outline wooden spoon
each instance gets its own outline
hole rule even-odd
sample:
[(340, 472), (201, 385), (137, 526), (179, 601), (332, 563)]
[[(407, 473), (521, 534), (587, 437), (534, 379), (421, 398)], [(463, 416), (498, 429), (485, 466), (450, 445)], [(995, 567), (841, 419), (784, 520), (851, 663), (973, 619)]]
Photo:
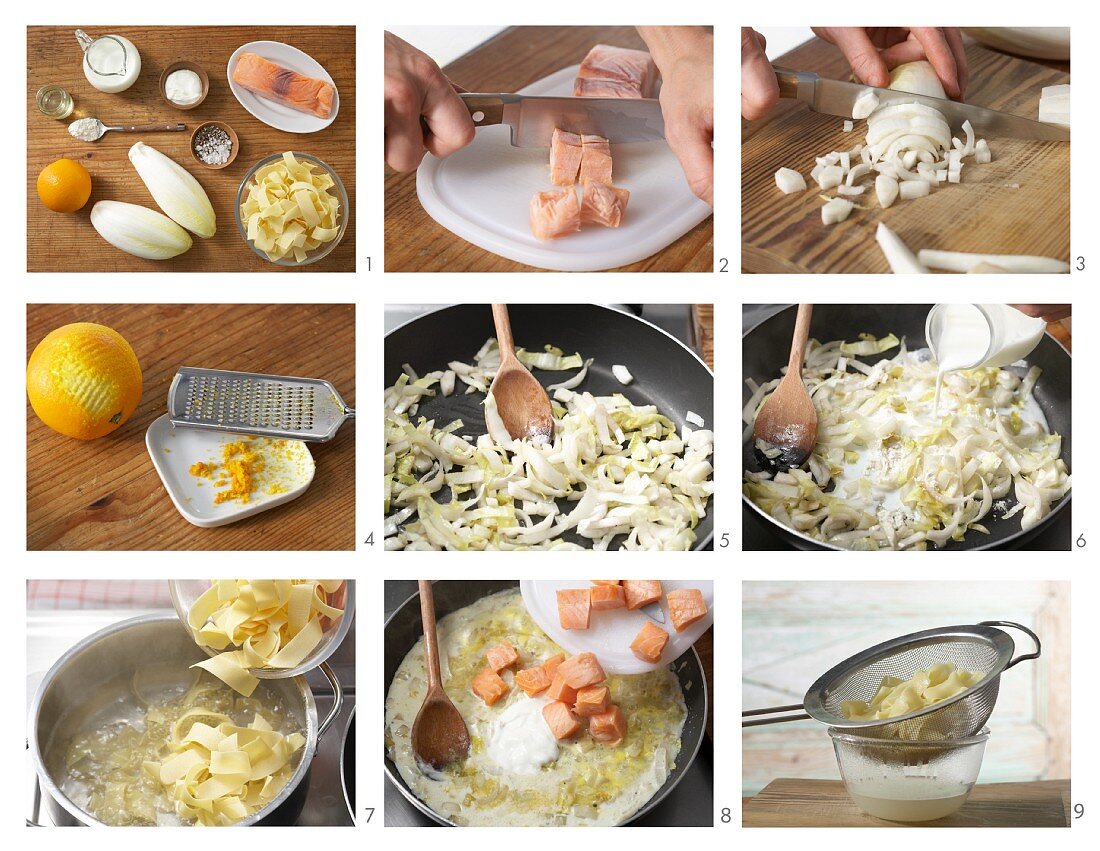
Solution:
[(817, 414), (801, 375), (809, 333), (813, 304), (799, 304), (787, 372), (757, 415), (754, 428), (754, 439), (764, 441), (780, 449), (782, 454), (770, 461), (771, 465), (783, 468), (798, 467), (810, 456), (816, 443), (817, 425)]
[[(489, 391), (495, 400), (497, 412), (508, 434), (514, 439), (531, 438), (534, 443), (552, 441), (554, 426), (550, 400), (544, 388), (521, 361), (516, 357), (507, 306), (503, 304), (492, 304), (492, 311), (501, 361), (500, 366)], [(493, 430), (487, 419), (487, 424), (491, 435)]]
[(419, 587), (428, 679), (427, 694), (414, 722), (411, 734), (411, 746), (419, 767), (429, 766), (438, 771), (453, 762), (468, 757), (470, 749), (470, 739), (467, 727), (460, 713), (443, 689), (439, 663), (433, 591), (430, 580), (419, 580)]

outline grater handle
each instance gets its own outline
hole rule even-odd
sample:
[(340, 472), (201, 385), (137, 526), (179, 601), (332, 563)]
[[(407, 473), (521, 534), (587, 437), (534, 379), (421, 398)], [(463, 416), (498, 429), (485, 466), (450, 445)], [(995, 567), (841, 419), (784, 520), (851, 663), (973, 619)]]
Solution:
[(1033, 640), (1036, 649), (1031, 653), (1021, 655), (1013, 659), (1005, 666), (1004, 670), (1008, 670), (1020, 662), (1039, 658), (1041, 654), (1041, 642), (1038, 636), (1029, 628), (1019, 623), (1007, 621), (983, 621), (978, 625), (987, 626), (1008, 627), (1017, 629), (1027, 634)]
[[(755, 716), (773, 715), (777, 717), (763, 718), (748, 721), (742, 720), (742, 728), (781, 723), (791, 721), (811, 719), (811, 716), (805, 713), (803, 703), (784, 706), (742, 711), (742, 719)], [(798, 714), (781, 715), (778, 713), (791, 713), (791, 711)]]

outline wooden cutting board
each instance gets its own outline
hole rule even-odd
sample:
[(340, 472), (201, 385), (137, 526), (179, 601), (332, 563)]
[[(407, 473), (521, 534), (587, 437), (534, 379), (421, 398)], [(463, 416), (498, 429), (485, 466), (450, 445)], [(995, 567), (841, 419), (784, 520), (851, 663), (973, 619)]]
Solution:
[[(633, 27), (529, 26), (509, 28), (443, 68), (445, 74), (455, 83), (469, 91), (490, 92), (514, 92), (569, 65), (580, 63), (591, 47), (600, 43), (645, 50), (646, 46)], [(417, 197), (415, 173), (399, 174), (386, 166), (385, 171), (385, 271), (459, 271), (463, 272), (542, 271), (494, 254), (464, 241), (435, 222), (422, 208)], [(713, 216), (656, 255), (614, 271), (713, 271)]]
[[(27, 271), (285, 271), (291, 267), (280, 267), (255, 254), (238, 231), (234, 215), (235, 195), (245, 175), (256, 162), (271, 154), (292, 150), (318, 157), (334, 170), (348, 190), (350, 214), (355, 208), (355, 28), (294, 26), (150, 27), (95, 26), (88, 29), (92, 35), (115, 34), (131, 39), (141, 56), (142, 70), (133, 87), (119, 94), (100, 93), (88, 83), (83, 73), (81, 49), (74, 36), (76, 26), (27, 28)], [(124, 201), (160, 210), (126, 155), (136, 141), (145, 142), (184, 166), (203, 186), (217, 214), (217, 232), (210, 240), (194, 237), (192, 249), (167, 261), (144, 260), (116, 249), (100, 237), (88, 220), (93, 205), (100, 200)], [(339, 90), (339, 114), (328, 128), (313, 134), (288, 133), (268, 126), (246, 112), (230, 91), (227, 76), (228, 59), (239, 46), (257, 40), (281, 41), (309, 54), (326, 69)], [(73, 214), (55, 213), (42, 206), (35, 187), (40, 169), (62, 157), (82, 162), (92, 176), (92, 194), (85, 207)], [(200, 64), (211, 80), (207, 99), (193, 110), (181, 111), (164, 102), (158, 85), (163, 68), (179, 58)], [(234, 163), (214, 171), (199, 164), (190, 153), (190, 133), (196, 126), (212, 119), (229, 124), (239, 136), (239, 151)], [(68, 123), (85, 116), (97, 117), (108, 125), (183, 122), (188, 129), (180, 132), (136, 133), (110, 132), (94, 144), (74, 139), (67, 131)], [(49, 83), (61, 85), (75, 97), (74, 113), (62, 121), (47, 118), (34, 106), (37, 89)], [(312, 271), (355, 271), (355, 224), (352, 220), (340, 244), (324, 259), (304, 268)]]
[(27, 549), (103, 550), (170, 549), (274, 550), (354, 549), (355, 421), (345, 423), (331, 442), (309, 445), (317, 466), (314, 480), (304, 494), (290, 502), (229, 525), (209, 529), (192, 526), (175, 510), (146, 450), (145, 433), (151, 422), (166, 412), (167, 391), (179, 365), (321, 378), (331, 381), (351, 408), (355, 406), (355, 326), (353, 305), (50, 305), (29, 305), (27, 320), (27, 358), (41, 339), (57, 327), (77, 321), (96, 322), (118, 330), (133, 347), (143, 371), (143, 399), (131, 418), (113, 433), (97, 440), (81, 441), (62, 436), (42, 424), (27, 402)]
[[(742, 158), (742, 269), (746, 272), (781, 273), (863, 273), (890, 272), (874, 237), (878, 221), (886, 222), (914, 252), (921, 248), (991, 253), (1044, 255), (1069, 261), (1070, 181), (1070, 145), (989, 137), (993, 162), (979, 165), (965, 160), (961, 184), (939, 184), (929, 196), (895, 204), (885, 211), (878, 206), (872, 188), (853, 200), (869, 208), (853, 210), (846, 222), (830, 226), (821, 224), (819, 191), (809, 175), (817, 157), (835, 150), (849, 150), (864, 141), (866, 122), (856, 122), (855, 132), (842, 133), (842, 118), (814, 113), (798, 101), (782, 101), (769, 121), (743, 125)], [(998, 53), (971, 42), (965, 47), (971, 71), (967, 102), (1037, 119), (1040, 90), (1045, 86), (1068, 83), (1070, 75), (1017, 57)], [(834, 79), (847, 79), (851, 71), (837, 49), (814, 38), (774, 62), (783, 67), (812, 72)], [(802, 172), (809, 189), (786, 196), (775, 186), (774, 173), (783, 166)], [(953, 133), (961, 137), (961, 128), (952, 127)]]
[[(742, 825), (748, 827), (903, 827), (912, 826), (880, 819), (864, 814), (849, 798), (842, 781), (781, 778), (774, 781), (754, 797), (743, 800)], [(975, 787), (965, 805), (951, 816), (923, 824), (929, 827), (1063, 827), (1069, 825), (1069, 779), (1015, 783), (981, 784)]]

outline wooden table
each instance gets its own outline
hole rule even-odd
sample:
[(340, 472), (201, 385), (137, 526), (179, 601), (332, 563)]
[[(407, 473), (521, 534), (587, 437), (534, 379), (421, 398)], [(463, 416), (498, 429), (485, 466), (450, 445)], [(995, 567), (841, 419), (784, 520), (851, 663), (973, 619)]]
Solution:
[[(84, 77), (80, 48), (74, 36), (75, 26), (27, 28), (27, 271), (288, 271), (254, 253), (237, 230), (234, 213), (236, 191), (251, 166), (268, 155), (293, 150), (319, 157), (337, 174), (349, 194), (349, 215), (355, 210), (355, 136), (356, 92), (354, 27), (241, 26), (219, 27), (93, 27), (90, 35), (119, 34), (131, 40), (141, 54), (142, 69), (134, 86), (118, 95), (95, 90)], [(217, 232), (210, 240), (194, 236), (192, 249), (167, 261), (144, 260), (121, 251), (103, 240), (89, 223), (91, 208), (98, 200), (117, 200), (159, 209), (126, 155), (136, 141), (142, 141), (180, 163), (204, 186), (217, 215)], [(229, 88), (226, 69), (230, 56), (240, 45), (257, 40), (279, 41), (299, 48), (323, 65), (335, 82), (340, 100), (338, 117), (326, 130), (310, 134), (295, 134), (274, 129), (256, 119), (238, 103)], [(83, 209), (71, 214), (51, 212), (40, 203), (36, 188), (38, 174), (46, 165), (63, 157), (81, 162), (92, 175), (92, 195)], [(179, 58), (198, 63), (210, 77), (210, 91), (204, 103), (187, 112), (170, 106), (161, 96), (159, 82), (163, 68)], [(239, 136), (240, 150), (234, 162), (220, 171), (204, 167), (190, 153), (190, 133), (199, 123), (217, 119), (230, 125)], [(110, 132), (94, 144), (74, 139), (67, 131), (68, 123), (85, 116), (97, 117), (107, 124), (185, 123), (186, 132), (135, 133)], [(37, 89), (48, 83), (60, 84), (75, 97), (75, 110), (67, 119), (55, 120), (40, 114), (34, 102)], [(340, 244), (325, 258), (304, 268), (313, 271), (355, 271), (355, 224), (352, 220)]]
[[(990, 137), (993, 162), (980, 165), (966, 159), (961, 185), (942, 184), (928, 196), (880, 209), (871, 190), (855, 200), (870, 209), (854, 210), (845, 222), (830, 226), (822, 225), (818, 192), (809, 175), (815, 157), (836, 150), (849, 150), (864, 140), (865, 122), (857, 122), (856, 133), (842, 133), (840, 118), (814, 113), (799, 101), (783, 100), (767, 120), (742, 124), (742, 271), (769, 273), (869, 273), (890, 271), (873, 235), (879, 220), (891, 227), (914, 252), (923, 248), (1002, 254), (1034, 254), (1070, 260), (1070, 148), (1065, 144)], [(998, 53), (968, 40), (966, 51), (971, 71), (967, 102), (1036, 118), (1041, 87), (1069, 82), (1068, 74), (1019, 57)], [(851, 72), (838, 49), (815, 37), (774, 61), (776, 65), (846, 80)], [(798, 170), (807, 178), (808, 191), (784, 196), (776, 187), (773, 174), (782, 166)]]
[[(742, 824), (746, 827), (910, 827), (914, 826), (879, 819), (863, 813), (850, 799), (842, 781), (786, 779), (774, 780), (754, 797), (743, 799)], [(962, 808), (950, 816), (922, 824), (928, 827), (1061, 827), (1070, 826), (1070, 780), (1052, 780), (1015, 783), (977, 784)]]
[(345, 423), (331, 442), (309, 447), (316, 462), (316, 477), (304, 494), (291, 502), (226, 526), (208, 529), (191, 526), (176, 510), (156, 473), (144, 443), (148, 426), (166, 411), (167, 389), (179, 365), (323, 378), (331, 381), (350, 406), (355, 407), (355, 310), (354, 305), (157, 305), (29, 305), (27, 324), (27, 356), (48, 332), (67, 323), (89, 320), (115, 329), (131, 343), (143, 371), (143, 400), (129, 420), (109, 436), (85, 442), (63, 436), (44, 426), (27, 403), (27, 549), (133, 549), (308, 550), (354, 548), (355, 423)]
[[(591, 47), (598, 43), (641, 49), (647, 49), (634, 27), (528, 26), (509, 28), (443, 68), (453, 82), (469, 91), (494, 92), (514, 92), (569, 65), (580, 63)], [(416, 194), (416, 172), (400, 174), (385, 166), (385, 271), (441, 271), (486, 272), (543, 271), (490, 253), (459, 238), (435, 222), (422, 208)], [(713, 272), (713, 216), (658, 253), (646, 259), (614, 271), (670, 271)]]

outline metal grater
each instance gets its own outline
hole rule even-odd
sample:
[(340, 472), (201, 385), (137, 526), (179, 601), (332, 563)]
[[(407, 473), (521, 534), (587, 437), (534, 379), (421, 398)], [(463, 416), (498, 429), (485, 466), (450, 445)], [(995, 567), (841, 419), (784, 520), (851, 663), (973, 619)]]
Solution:
[(345, 420), (355, 415), (328, 381), (315, 379), (221, 370), (181, 367), (173, 379), (168, 394), (168, 415), (173, 426), (318, 442), (331, 440)]

